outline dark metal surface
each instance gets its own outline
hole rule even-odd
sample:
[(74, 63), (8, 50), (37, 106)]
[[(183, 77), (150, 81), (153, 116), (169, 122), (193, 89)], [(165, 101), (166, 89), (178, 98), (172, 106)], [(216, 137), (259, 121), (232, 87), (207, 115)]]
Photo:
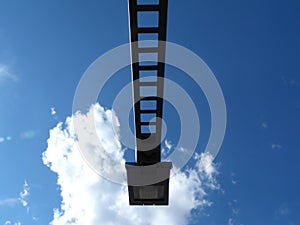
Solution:
[[(163, 104), (163, 96), (164, 84), (163, 79), (165, 71), (165, 65), (163, 62), (165, 58), (165, 48), (167, 21), (167, 0), (160, 0), (158, 5), (138, 5), (136, 0), (129, 0), (130, 28), (131, 46), (132, 70), (134, 105), (135, 128), (136, 136), (136, 145), (137, 163), (143, 164), (146, 163), (148, 164), (160, 162), (161, 158), (161, 148), (160, 144), (161, 140), (162, 124), (161, 119), (157, 119), (154, 121), (141, 121), (141, 117), (146, 114), (155, 114), (157, 118), (162, 118)], [(158, 13), (158, 27), (138, 27), (139, 12), (153, 12)], [(140, 48), (135, 42), (139, 42), (138, 38), (140, 33), (147, 34), (158, 34), (158, 40), (164, 42), (158, 42), (158, 47), (150, 47)], [(138, 60), (141, 53), (157, 53), (159, 61), (152, 65), (140, 65)], [(157, 82), (140, 82), (140, 71), (154, 71), (153, 76), (157, 76)], [(151, 87), (156, 89), (156, 96), (141, 96), (141, 87)], [(152, 109), (141, 109), (141, 101), (156, 101), (156, 107)], [(144, 132), (143, 126), (148, 126), (151, 125), (156, 129)], [(154, 147), (149, 148), (149, 143)]]
[[(129, 186), (128, 191), (129, 189), (129, 197), (130, 195), (129, 201), (130, 205), (168, 205), (169, 203), (169, 179), (165, 180), (165, 181), (151, 185), (152, 186), (158, 186), (163, 188), (162, 197), (153, 199), (148, 199), (136, 198), (134, 193), (135, 189), (141, 188), (141, 186)], [(143, 186), (146, 187), (148, 186)]]
[[(126, 163), (126, 169), (127, 171), (128, 183), (129, 201), (130, 205), (169, 205), (169, 184), (170, 170), (172, 166), (172, 162), (160, 162), (155, 164), (149, 165), (145, 165), (143, 166), (138, 163)], [(146, 197), (141, 194), (143, 188), (145, 194), (147, 189), (157, 190), (157, 195), (154, 195)]]
[[(136, 0), (129, 0), (130, 27), (131, 49), (132, 73), (134, 105), (135, 130), (136, 142), (136, 154), (137, 162), (131, 163), (126, 163), (129, 198), (130, 205), (168, 205), (169, 199), (169, 180), (172, 163), (168, 162), (161, 162), (161, 145), (163, 102), (165, 63), (164, 65), (166, 45), (165, 47), (167, 23), (167, 0), (159, 0), (159, 4), (147, 5), (138, 5)], [(143, 26), (139, 23), (141, 18), (141, 13), (151, 13), (158, 16), (156, 23), (152, 26)], [(152, 42), (143, 47), (142, 43), (143, 39), (139, 40), (139, 36), (146, 35), (158, 38), (156, 39), (151, 39)], [(143, 54), (155, 54), (156, 60), (151, 59), (144, 65), (144, 61), (139, 57)], [(145, 93), (141, 90), (153, 90)], [(152, 79), (144, 79), (150, 75)], [(148, 74), (146, 77), (142, 74), (146, 72)]]

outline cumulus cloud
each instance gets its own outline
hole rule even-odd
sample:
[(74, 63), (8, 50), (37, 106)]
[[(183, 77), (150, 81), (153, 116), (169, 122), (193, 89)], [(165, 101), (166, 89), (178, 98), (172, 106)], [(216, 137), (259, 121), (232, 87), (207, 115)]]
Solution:
[[(207, 198), (207, 190), (219, 188), (216, 179), (217, 170), (214, 165), (212, 156), (204, 153), (195, 156), (195, 167), (173, 174), (170, 180), (170, 195), (169, 206), (158, 207), (148, 206), (129, 206), (126, 182), (112, 183), (107, 177), (120, 181), (126, 176), (124, 165), (124, 152), (119, 141), (118, 130), (118, 119), (112, 110), (106, 110), (97, 103), (85, 114), (78, 113), (66, 119), (65, 123), (59, 123), (55, 128), (51, 129), (47, 148), (43, 155), (43, 163), (58, 175), (57, 183), (60, 187), (62, 200), (59, 208), (54, 209), (51, 225), (94, 225), (103, 224), (112, 225), (117, 224), (151, 225), (162, 224), (179, 225), (188, 224), (192, 216), (192, 210), (211, 205), (211, 203)], [(93, 126), (96, 130), (96, 135), (89, 131)], [(74, 121), (80, 129), (74, 130)], [(83, 153), (88, 160), (89, 166), (82, 156)], [(85, 151), (79, 151), (79, 148), (85, 148)], [(104, 173), (99, 177), (99, 171)]]

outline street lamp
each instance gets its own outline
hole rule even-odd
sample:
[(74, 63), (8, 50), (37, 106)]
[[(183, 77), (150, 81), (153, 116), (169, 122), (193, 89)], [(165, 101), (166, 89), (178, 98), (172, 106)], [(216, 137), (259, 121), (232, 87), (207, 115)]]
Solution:
[[(127, 162), (126, 167), (128, 184), (129, 200), (130, 205), (168, 205), (169, 201), (169, 179), (172, 166), (172, 162), (161, 162), (161, 145), (162, 119), (163, 98), (165, 63), (164, 65), (165, 53), (166, 30), (167, 14), (167, 0), (161, 0), (156, 4), (143, 4), (141, 0), (129, 0), (130, 27), (133, 87), (134, 107), (135, 128), (136, 140), (136, 150), (137, 162)], [(139, 37), (146, 34), (153, 35), (158, 38), (155, 41), (159, 42), (158, 46), (143, 47), (139, 46)], [(142, 65), (138, 61), (140, 54), (155, 53), (160, 60), (152, 64)], [(156, 26), (140, 26), (140, 21), (145, 13), (152, 13), (157, 16)], [(151, 77), (156, 76), (156, 81), (146, 81), (142, 80), (140, 74), (146, 71), (151, 74)], [(156, 90), (156, 94), (145, 96), (141, 96), (141, 89), (145, 87)], [(155, 102), (152, 107), (146, 109), (142, 107), (143, 103), (150, 102)], [(154, 114), (154, 119), (150, 119)], [(146, 129), (151, 126), (152, 129)]]

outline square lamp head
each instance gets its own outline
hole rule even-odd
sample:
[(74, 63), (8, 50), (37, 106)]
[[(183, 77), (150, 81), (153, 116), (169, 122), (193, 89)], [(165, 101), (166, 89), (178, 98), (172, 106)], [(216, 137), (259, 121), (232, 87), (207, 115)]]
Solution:
[(169, 182), (170, 170), (173, 164), (169, 162), (161, 162), (151, 165), (140, 165), (136, 163), (126, 163), (126, 166), (128, 183), (129, 201), (130, 205), (168, 205), (169, 199)]

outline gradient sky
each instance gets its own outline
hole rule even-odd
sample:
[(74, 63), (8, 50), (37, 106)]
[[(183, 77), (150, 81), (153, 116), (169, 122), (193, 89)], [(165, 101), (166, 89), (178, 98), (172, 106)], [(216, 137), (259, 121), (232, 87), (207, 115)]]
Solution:
[[(236, 0), (222, 1), (173, 1), (169, 0), (167, 40), (189, 48), (204, 60), (214, 73), (222, 88), (226, 103), (228, 120), (225, 138), (221, 149), (214, 162), (218, 172), (216, 179), (221, 188), (211, 190), (206, 198), (214, 204), (210, 206), (197, 208), (193, 210), (189, 224), (268, 225), (297, 225), (300, 221), (300, 186), (299, 165), (300, 102), (299, 58), (300, 46), (300, 2), (294, 1), (264, 0), (240, 1)], [(0, 7), (0, 175), (2, 180), (0, 190), (0, 224), (49, 224), (53, 219), (53, 209), (61, 206), (60, 188), (57, 184), (57, 174), (52, 172), (42, 161), (42, 154), (47, 148), (47, 140), (51, 129), (71, 115), (73, 99), (77, 84), (84, 72), (95, 59), (111, 49), (129, 41), (127, 1), (123, 0), (103, 1), (29, 1), (1, 0)], [(167, 77), (181, 83), (189, 92), (192, 98), (198, 105), (203, 133), (199, 141), (199, 152), (204, 148), (209, 132), (210, 119), (205, 97), (195, 84), (174, 68), (170, 68)], [(122, 87), (130, 81), (130, 73), (126, 69), (112, 78), (99, 101), (102, 106), (110, 108), (114, 97)], [(177, 116), (172, 114), (172, 107), (166, 103), (164, 115), (170, 114), (166, 121), (173, 121)], [(176, 129), (170, 129), (167, 137), (172, 143), (176, 143)], [(179, 74), (179, 78), (171, 75)]]

